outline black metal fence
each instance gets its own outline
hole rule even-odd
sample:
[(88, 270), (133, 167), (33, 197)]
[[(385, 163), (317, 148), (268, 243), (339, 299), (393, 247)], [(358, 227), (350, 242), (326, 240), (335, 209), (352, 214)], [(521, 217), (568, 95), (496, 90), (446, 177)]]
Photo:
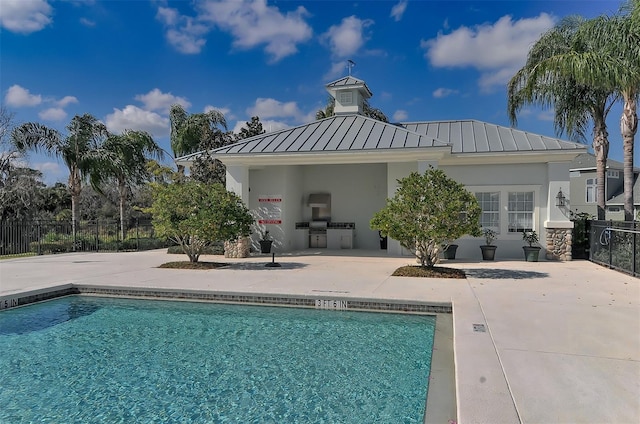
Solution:
[(145, 250), (165, 247), (169, 245), (166, 239), (156, 237), (150, 220), (133, 220), (125, 224), (125, 233), (123, 238), (120, 229), (120, 221), (81, 221), (77, 222), (75, 235), (71, 221), (0, 221), (0, 256), (13, 255), (42, 254), (83, 251), (114, 251)]
[(590, 252), (589, 259), (593, 262), (636, 276), (640, 276), (640, 256), (637, 251), (640, 240), (640, 226), (638, 222), (632, 221), (591, 221), (589, 238), (590, 240)]

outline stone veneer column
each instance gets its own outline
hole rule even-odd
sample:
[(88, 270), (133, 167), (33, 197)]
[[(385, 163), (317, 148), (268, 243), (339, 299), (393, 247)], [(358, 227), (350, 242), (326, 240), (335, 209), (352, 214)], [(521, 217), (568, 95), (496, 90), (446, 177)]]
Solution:
[(250, 237), (242, 237), (235, 241), (224, 241), (224, 258), (244, 258), (249, 257), (250, 253)]
[(568, 261), (572, 260), (572, 228), (546, 228), (546, 260), (555, 260)]

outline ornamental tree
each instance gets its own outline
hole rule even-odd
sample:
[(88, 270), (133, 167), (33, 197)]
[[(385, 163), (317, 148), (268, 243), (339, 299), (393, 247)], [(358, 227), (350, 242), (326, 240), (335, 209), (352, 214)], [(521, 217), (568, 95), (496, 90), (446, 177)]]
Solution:
[(474, 195), (465, 189), (463, 185), (448, 177), (442, 170), (431, 168), (422, 175), (416, 172), (411, 173), (408, 177), (398, 180), (399, 186), (394, 197), (387, 200), (386, 206), (374, 215), (370, 222), (370, 228), (380, 231), (383, 236), (388, 236), (396, 240), (405, 248), (412, 252), (420, 261), (422, 267), (433, 267), (438, 261), (442, 246), (466, 234), (480, 236), (479, 218), (481, 210)]
[(154, 228), (161, 236), (165, 236), (180, 245), (184, 253), (188, 255), (190, 262), (197, 262), (204, 249), (215, 241), (230, 241), (249, 235), (253, 219), (248, 209), (237, 195), (228, 191), (220, 184), (206, 184), (195, 181), (189, 180), (184, 182), (165, 185), (152, 183), (153, 205), (146, 211), (153, 214), (152, 220)]

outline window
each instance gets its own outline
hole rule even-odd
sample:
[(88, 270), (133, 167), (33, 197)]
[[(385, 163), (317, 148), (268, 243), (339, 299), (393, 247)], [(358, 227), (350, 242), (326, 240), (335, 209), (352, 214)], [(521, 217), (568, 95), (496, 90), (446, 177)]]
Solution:
[(508, 232), (525, 232), (533, 230), (534, 200), (534, 192), (508, 192)]
[(586, 203), (596, 203), (597, 201), (597, 178), (588, 178), (590, 179), (586, 179)]
[(353, 93), (351, 92), (341, 92), (339, 97), (341, 105), (348, 105), (352, 104), (353, 100), (352, 97)]
[(618, 170), (608, 170), (607, 173), (607, 177), (610, 178), (619, 179), (619, 177), (620, 175)]
[(500, 222), (500, 192), (479, 192), (475, 194), (482, 211), (480, 218), (480, 225), (484, 228), (489, 228), (499, 232)]

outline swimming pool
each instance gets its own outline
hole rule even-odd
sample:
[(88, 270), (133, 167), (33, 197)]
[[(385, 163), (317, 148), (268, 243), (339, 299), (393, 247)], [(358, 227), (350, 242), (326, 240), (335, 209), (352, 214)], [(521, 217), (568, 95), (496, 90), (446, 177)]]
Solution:
[(288, 308), (69, 296), (0, 313), (0, 368), (3, 372), (0, 400), (0, 422), (190, 422), (323, 423), (357, 422), (422, 423), (424, 416), (435, 324), (435, 316), (314, 310)]

